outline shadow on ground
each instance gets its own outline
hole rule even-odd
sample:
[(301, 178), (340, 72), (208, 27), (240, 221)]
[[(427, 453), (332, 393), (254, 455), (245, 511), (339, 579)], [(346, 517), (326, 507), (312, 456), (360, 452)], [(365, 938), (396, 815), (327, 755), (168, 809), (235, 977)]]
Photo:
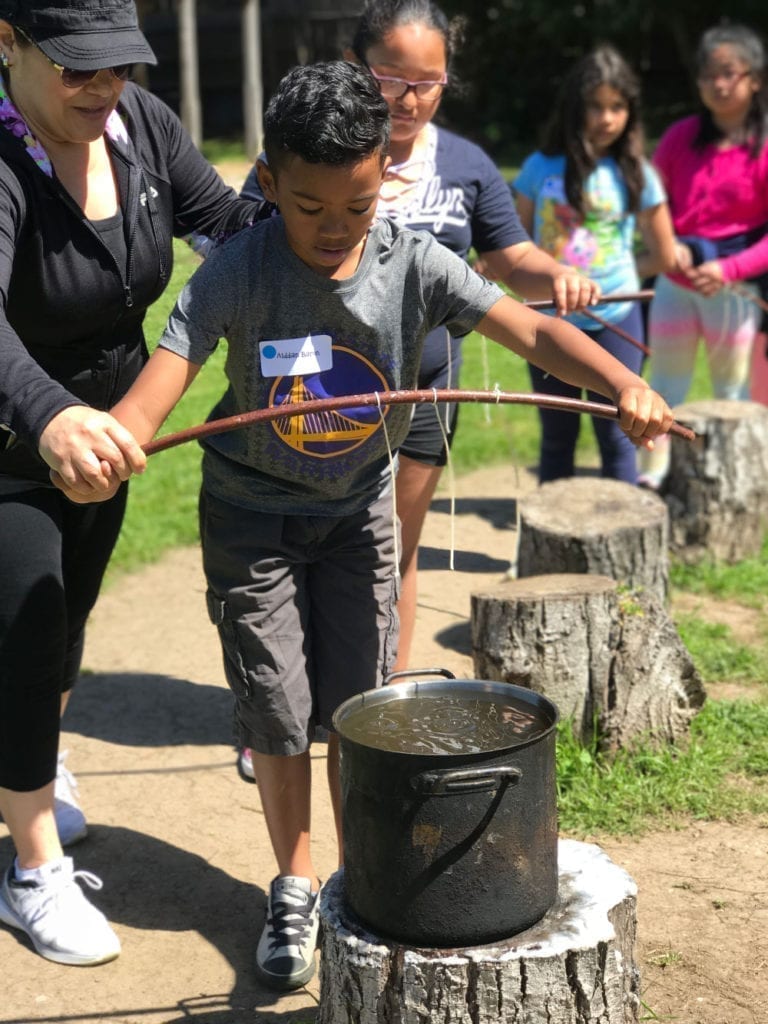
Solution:
[[(109, 881), (94, 900), (119, 931), (120, 925), (167, 935), (168, 959), (161, 958), (152, 966), (156, 981), (166, 971), (174, 971), (173, 932), (196, 932), (228, 962), (235, 979), (231, 993), (197, 995), (169, 1006), (113, 1007), (96, 1015), (80, 1014), (25, 1018), (23, 1024), (88, 1024), (89, 1020), (105, 1024), (166, 1012), (164, 1024), (194, 1021), (198, 1024), (309, 1024), (314, 1018), (314, 1009), (279, 1012), (260, 1008), (274, 1006), (279, 997), (256, 983), (252, 960), (265, 915), (266, 895), (261, 888), (241, 882), (199, 856), (161, 840), (127, 828), (99, 825), (91, 830), (87, 844), (88, 870)], [(11, 839), (1, 839), (0, 860), (7, 862), (13, 855)], [(11, 933), (21, 944), (30, 945), (26, 935), (15, 931)], [(6, 1019), (0, 1011), (0, 1024), (22, 1024), (21, 1020)], [(149, 879), (163, 878), (163, 885), (146, 884)]]
[(228, 689), (157, 674), (109, 673), (84, 673), (79, 679), (74, 696), (66, 712), (64, 728), (69, 731), (115, 744), (143, 747), (232, 744), (231, 728), (233, 699)]

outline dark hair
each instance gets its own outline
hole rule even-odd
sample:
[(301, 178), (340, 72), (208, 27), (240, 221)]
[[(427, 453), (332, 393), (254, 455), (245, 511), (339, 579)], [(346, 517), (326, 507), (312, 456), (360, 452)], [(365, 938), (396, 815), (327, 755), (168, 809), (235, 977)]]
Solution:
[(608, 85), (620, 93), (628, 104), (628, 118), (624, 133), (612, 144), (611, 153), (619, 166), (628, 192), (628, 209), (637, 212), (643, 185), (643, 137), (640, 116), (640, 92), (638, 79), (619, 52), (609, 45), (601, 45), (579, 60), (564, 80), (556, 109), (545, 131), (542, 150), (547, 155), (565, 154), (565, 190), (568, 201), (580, 214), (584, 215), (584, 183), (597, 164), (597, 159), (585, 137), (584, 128), (589, 97), (600, 85)]
[(446, 70), (451, 83), (453, 58), (463, 42), (466, 19), (460, 15), (449, 20), (443, 11), (431, 0), (367, 0), (357, 25), (352, 43), (352, 49), (359, 60), (366, 64), (368, 50), (377, 44), (396, 27), (413, 24), (422, 25), (435, 31), (441, 35), (445, 44)]
[[(759, 37), (751, 28), (737, 24), (723, 24), (711, 28), (704, 32), (697, 47), (696, 62), (699, 75), (705, 71), (714, 50), (721, 45), (733, 45), (741, 58), (748, 66), (751, 74), (761, 78), (760, 88), (754, 92), (745, 121), (752, 158), (757, 156), (768, 134), (768, 103), (766, 99), (765, 64), (765, 50)], [(715, 123), (710, 111), (702, 104), (699, 121), (699, 130), (693, 142), (694, 148), (703, 149), (710, 143), (719, 141), (725, 136)]]
[(380, 150), (382, 161), (388, 152), (390, 129), (389, 109), (376, 84), (366, 69), (346, 61), (329, 61), (294, 68), (284, 76), (268, 105), (264, 117), (264, 148), (269, 166), (275, 174), (287, 155), (295, 155), (307, 162), (341, 166), (357, 162)]

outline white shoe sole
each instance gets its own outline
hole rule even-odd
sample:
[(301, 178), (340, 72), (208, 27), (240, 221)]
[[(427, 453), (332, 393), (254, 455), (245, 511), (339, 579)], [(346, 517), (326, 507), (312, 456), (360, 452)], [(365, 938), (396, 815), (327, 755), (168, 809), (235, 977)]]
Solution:
[(2, 892), (0, 889), (0, 921), (8, 926), (25, 933), (39, 955), (48, 960), (70, 966), (94, 966), (112, 961), (118, 957), (121, 951), (120, 945), (106, 953), (88, 955), (71, 953), (50, 948), (40, 943), (27, 930), (25, 926), (5, 900)]

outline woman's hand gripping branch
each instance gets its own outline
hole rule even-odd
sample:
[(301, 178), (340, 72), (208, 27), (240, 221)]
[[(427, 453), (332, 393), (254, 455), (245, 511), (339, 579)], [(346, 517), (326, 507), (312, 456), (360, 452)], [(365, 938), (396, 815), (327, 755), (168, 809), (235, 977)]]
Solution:
[(42, 432), (39, 443), (39, 453), (50, 468), (50, 479), (72, 502), (83, 503), (106, 500), (114, 495), (121, 483), (135, 473), (142, 473), (146, 467), (146, 456), (132, 434), (109, 413), (79, 405), (66, 408), (53, 417)]

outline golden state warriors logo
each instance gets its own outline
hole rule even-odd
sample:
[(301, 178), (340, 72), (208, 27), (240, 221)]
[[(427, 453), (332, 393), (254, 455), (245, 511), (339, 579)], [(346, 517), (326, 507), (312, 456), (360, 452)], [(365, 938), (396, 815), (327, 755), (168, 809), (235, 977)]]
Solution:
[[(280, 417), (272, 421), (272, 428), (282, 441), (302, 454), (321, 458), (338, 457), (363, 444), (381, 426), (381, 412), (378, 406), (350, 407), (349, 408)], [(284, 404), (299, 404), (317, 399), (390, 390), (385, 379), (377, 368), (361, 354), (343, 346), (333, 346), (333, 364), (331, 368), (320, 373), (303, 376), (280, 377), (276, 379), (269, 396), (269, 405), (277, 407)], [(385, 416), (389, 408), (384, 407)]]

